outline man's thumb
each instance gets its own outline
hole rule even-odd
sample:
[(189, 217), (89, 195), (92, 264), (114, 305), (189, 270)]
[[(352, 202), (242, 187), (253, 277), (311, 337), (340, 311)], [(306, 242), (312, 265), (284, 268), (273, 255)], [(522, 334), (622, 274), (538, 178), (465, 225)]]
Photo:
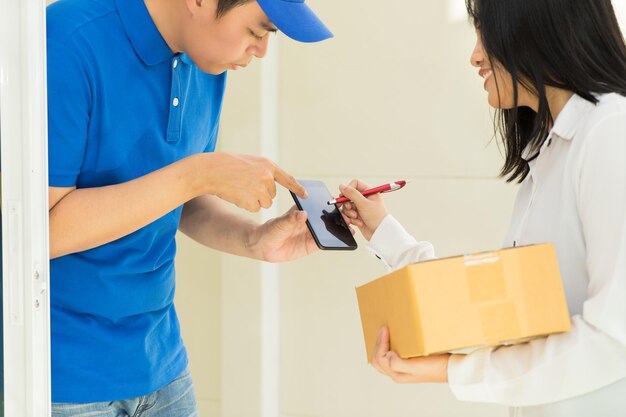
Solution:
[(296, 210), (296, 212), (294, 216), (293, 217), (293, 221), (298, 222), (303, 222), (305, 221), (307, 217), (307, 213), (304, 211)]

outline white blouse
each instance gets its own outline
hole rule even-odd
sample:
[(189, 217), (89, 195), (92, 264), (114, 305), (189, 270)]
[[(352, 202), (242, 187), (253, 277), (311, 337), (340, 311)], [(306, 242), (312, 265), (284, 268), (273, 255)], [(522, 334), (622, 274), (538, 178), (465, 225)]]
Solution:
[[(537, 158), (529, 162), (530, 172), (521, 185), (515, 204), (510, 227), (504, 242), (504, 247), (553, 242), (556, 248), (572, 324), (571, 332), (552, 335), (514, 346), (480, 349), (468, 355), (453, 355), (449, 361), (448, 376), (451, 391), (460, 400), (497, 403), (511, 406), (511, 416), (590, 417), (626, 416), (626, 98), (616, 94), (598, 95), (599, 103), (595, 105), (574, 94), (559, 115)], [(392, 269), (435, 257), (432, 245), (426, 242), (416, 242), (393, 217), (387, 216), (369, 241), (371, 249)]]

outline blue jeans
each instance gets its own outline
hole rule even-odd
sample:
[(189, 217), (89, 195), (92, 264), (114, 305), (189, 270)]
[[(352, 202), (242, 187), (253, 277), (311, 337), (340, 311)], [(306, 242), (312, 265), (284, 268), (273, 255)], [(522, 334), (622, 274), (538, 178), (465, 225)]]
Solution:
[(190, 372), (186, 370), (172, 382), (160, 389), (147, 395), (126, 400), (106, 402), (84, 403), (52, 403), (52, 417), (199, 417)]

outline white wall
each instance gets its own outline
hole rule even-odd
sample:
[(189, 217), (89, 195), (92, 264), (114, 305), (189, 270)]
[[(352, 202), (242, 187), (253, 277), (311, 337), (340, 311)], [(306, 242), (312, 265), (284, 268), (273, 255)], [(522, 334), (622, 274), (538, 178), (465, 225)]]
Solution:
[(613, 3), (615, 11), (617, 15), (618, 20), (622, 28), (622, 32), (623, 34), (626, 30), (626, 0), (613, 0)]
[[(440, 257), (498, 247), (505, 233), (516, 187), (496, 178), (502, 159), (494, 140), (491, 117), (477, 72), (468, 63), (475, 35), (463, 15), (462, 0), (440, 2), (307, 0), (335, 32), (336, 38), (320, 44), (304, 45), (279, 37), (279, 163), (298, 178), (323, 179), (334, 192), (338, 184), (359, 177), (374, 185), (401, 178), (414, 181), (403, 190), (386, 196), (387, 207), (419, 238), (433, 241)], [(505, 407), (457, 402), (444, 385), (397, 385), (367, 366), (354, 287), (385, 273), (384, 267), (362, 250), (352, 253), (328, 252), (279, 266), (280, 318), (274, 331), (279, 334), (280, 364), (279, 414), (284, 417), (305, 417), (506, 416)], [(262, 412), (261, 346), (264, 335), (261, 329), (262, 282), (259, 262), (209, 252), (181, 237), (178, 263), (178, 306), (189, 351), (202, 416), (245, 417), (257, 416), (270, 417)], [(223, 113), (220, 150), (256, 154), (262, 148), (260, 111), (262, 74), (258, 62), (245, 71), (229, 75), (229, 85)], [(278, 203), (282, 212), (293, 204), (286, 190), (279, 190)], [(626, 21), (626, 0), (614, 1), (622, 22)]]

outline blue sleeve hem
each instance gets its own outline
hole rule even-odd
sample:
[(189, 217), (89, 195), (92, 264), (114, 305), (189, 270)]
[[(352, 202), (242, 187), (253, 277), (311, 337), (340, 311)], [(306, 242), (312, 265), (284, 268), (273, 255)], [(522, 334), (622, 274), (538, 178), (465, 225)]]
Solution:
[(72, 187), (76, 185), (76, 176), (70, 175), (49, 175), (49, 179), (48, 182), (50, 187)]

